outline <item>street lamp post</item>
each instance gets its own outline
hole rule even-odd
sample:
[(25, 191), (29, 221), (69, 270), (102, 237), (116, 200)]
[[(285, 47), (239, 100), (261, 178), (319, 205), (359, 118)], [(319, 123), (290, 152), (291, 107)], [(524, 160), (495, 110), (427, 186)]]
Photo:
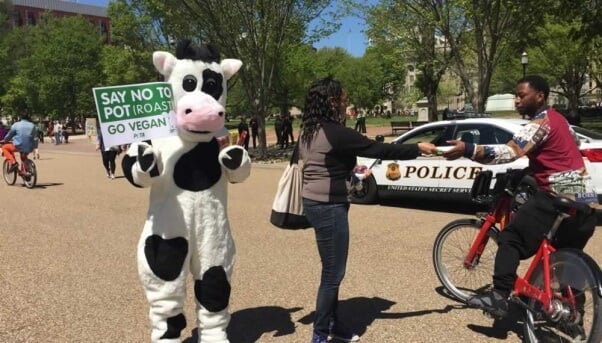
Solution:
[(521, 56), (521, 62), (523, 69), (523, 78), (525, 77), (526, 71), (526, 66), (527, 66), (529, 61), (528, 56), (529, 55), (525, 52), (523, 52)]

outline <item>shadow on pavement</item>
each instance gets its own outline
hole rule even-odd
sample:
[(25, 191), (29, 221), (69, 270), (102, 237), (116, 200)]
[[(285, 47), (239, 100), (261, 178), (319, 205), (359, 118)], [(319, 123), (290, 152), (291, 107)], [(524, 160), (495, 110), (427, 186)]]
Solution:
[[(227, 330), (230, 342), (247, 343), (257, 342), (265, 333), (274, 332), (273, 337), (295, 334), (295, 325), (290, 314), (303, 309), (299, 307), (288, 309), (275, 306), (266, 306), (241, 310), (233, 313)], [(462, 305), (448, 305), (441, 309), (431, 309), (409, 312), (391, 313), (385, 312), (393, 306), (396, 302), (377, 297), (370, 298), (362, 297), (357, 297), (340, 301), (338, 309), (342, 321), (360, 335), (364, 334), (369, 326), (377, 319), (400, 319), (427, 315), (433, 313), (447, 313), (453, 310), (466, 308)], [(297, 322), (306, 325), (311, 325), (314, 319), (315, 310), (301, 318)], [(198, 330), (194, 329), (191, 336), (183, 341), (183, 343), (192, 343), (198, 341)]]
[[(227, 330), (230, 342), (235, 342), (248, 343), (258, 341), (263, 334), (275, 331), (274, 337), (289, 335), (295, 333), (295, 325), (291, 318), (291, 314), (302, 309), (301, 307), (287, 309), (275, 306), (261, 307), (246, 309), (232, 313), (230, 324)], [(191, 336), (182, 343), (192, 343), (198, 341), (198, 329), (194, 329)]]
[[(377, 297), (370, 298), (362, 297), (357, 297), (340, 301), (338, 307), (339, 316), (344, 323), (360, 336), (364, 334), (369, 326), (377, 319), (400, 319), (427, 315), (433, 313), (447, 313), (455, 309), (461, 309), (466, 306), (460, 305), (448, 305), (441, 309), (431, 309), (409, 312), (390, 313), (385, 311), (389, 310), (396, 302)], [(314, 322), (315, 311), (298, 320), (303, 324), (310, 324)]]
[[(523, 314), (521, 310), (516, 304), (510, 303), (510, 313), (504, 318), (495, 318), (491, 327), (471, 324), (467, 324), (467, 328), (475, 332), (491, 338), (503, 340), (507, 339), (509, 331), (515, 332), (520, 337), (522, 337), (522, 324), (517, 321), (517, 318), (522, 318)], [(461, 303), (455, 308), (472, 309), (458, 300), (443, 287), (441, 286), (434, 289), (440, 295), (451, 300)], [(490, 315), (482, 314), (488, 316)]]
[[(32, 189), (36, 189), (41, 188), (39, 189), (44, 189), (49, 187), (60, 186), (65, 185), (62, 183), (37, 183), (35, 187)], [(25, 187), (24, 184), (23, 187)]]
[(503, 340), (507, 339), (509, 332), (514, 332), (518, 337), (523, 338), (523, 333), (522, 322), (517, 321), (517, 318), (522, 318), (523, 314), (522, 310), (517, 306), (511, 303), (510, 311), (506, 317), (494, 320), (491, 327), (469, 324), (468, 323), (467, 328), (475, 332), (494, 339)]

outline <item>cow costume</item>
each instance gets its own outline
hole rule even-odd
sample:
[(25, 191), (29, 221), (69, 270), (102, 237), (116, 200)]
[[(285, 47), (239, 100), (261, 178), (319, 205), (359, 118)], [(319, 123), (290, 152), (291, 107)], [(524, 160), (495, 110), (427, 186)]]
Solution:
[(250, 174), (251, 162), (247, 152), (241, 146), (225, 146), (227, 131), (224, 126), (227, 80), (240, 69), (242, 62), (234, 59), (225, 59), (220, 62), (217, 50), (211, 46), (197, 47), (185, 40), (178, 45), (175, 55), (160, 51), (153, 53), (153, 62), (156, 68), (172, 86), (173, 90), (178, 135), (170, 137), (132, 144), (122, 162), (124, 173), (129, 182), (138, 187), (151, 187), (149, 210), (138, 246), (138, 271), (150, 306), (151, 342), (181, 342), (180, 336), (187, 323), (183, 313), (187, 276), (190, 271), (194, 279), (194, 289), (197, 311), (199, 342), (228, 342), (226, 331), (230, 318), (228, 310), (231, 276), (235, 254), (234, 243), (230, 232), (227, 211), (227, 183), (243, 182)]

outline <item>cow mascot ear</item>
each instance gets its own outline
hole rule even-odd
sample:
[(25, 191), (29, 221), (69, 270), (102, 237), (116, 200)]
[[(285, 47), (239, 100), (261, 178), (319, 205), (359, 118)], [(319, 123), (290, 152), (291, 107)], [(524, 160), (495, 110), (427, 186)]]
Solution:
[(222, 70), (225, 78), (228, 80), (239, 70), (242, 65), (242, 61), (241, 61), (237, 59), (223, 59), (221, 63)]
[(177, 61), (176, 57), (171, 54), (171, 53), (163, 51), (157, 51), (153, 53), (153, 63), (157, 70), (167, 79), (169, 78)]

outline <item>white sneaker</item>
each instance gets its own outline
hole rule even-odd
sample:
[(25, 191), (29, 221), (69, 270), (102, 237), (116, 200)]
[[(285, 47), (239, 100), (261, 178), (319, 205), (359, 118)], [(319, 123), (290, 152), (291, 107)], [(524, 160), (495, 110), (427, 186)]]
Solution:
[(113, 174), (111, 174), (110, 177), (111, 179), (115, 179), (115, 175)]

